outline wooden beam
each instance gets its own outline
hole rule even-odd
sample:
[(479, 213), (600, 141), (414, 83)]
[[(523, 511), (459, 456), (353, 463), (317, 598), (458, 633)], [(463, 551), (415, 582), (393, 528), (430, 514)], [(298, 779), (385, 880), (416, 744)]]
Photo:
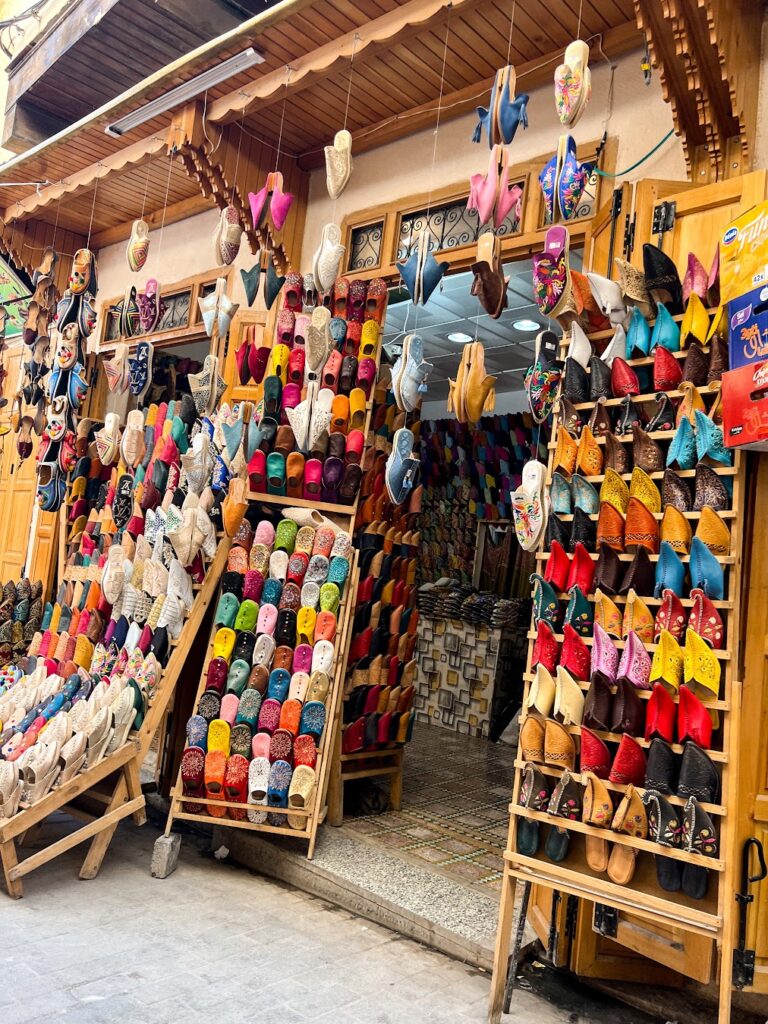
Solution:
[[(408, 0), (410, 1), (291, 62), (291, 70), (287, 92), (294, 94), (308, 88), (334, 72), (337, 64), (347, 65), (354, 52), (355, 59), (369, 61), (379, 52), (386, 51), (412, 33), (414, 27), (429, 22), (429, 29), (437, 28), (457, 10), (465, 7), (477, 10), (479, 0)], [(223, 123), (262, 109), (269, 98), (282, 102), (286, 84), (286, 69), (281, 69), (255, 77), (243, 86), (224, 95), (209, 105), (207, 116), (208, 121)]]
[[(163, 210), (159, 209), (145, 214), (144, 218), (151, 230), (159, 228), (163, 223), (167, 226), (190, 217), (204, 212), (215, 207), (213, 202), (202, 195), (196, 195), (171, 205), (165, 209), (165, 215), (163, 219)], [(129, 238), (131, 233), (132, 221), (126, 221), (93, 235), (91, 239), (91, 248), (96, 251)]]
[[(400, 115), (387, 118), (359, 133), (352, 141), (355, 154), (371, 150), (405, 136), (434, 125), (436, 100), (431, 100)], [(492, 77), (443, 95), (441, 106), (441, 121), (447, 121), (464, 115), (473, 109), (489, 95), (494, 80)], [(552, 81), (553, 62), (562, 52), (558, 50), (537, 59), (516, 66), (517, 81), (522, 83), (517, 91), (528, 91)], [(607, 31), (602, 38), (602, 50), (612, 59), (637, 48), (642, 39), (636, 24), (632, 21)], [(323, 152), (313, 150), (299, 156), (299, 167), (310, 171), (324, 165)], [(592, 60), (598, 59), (600, 53), (599, 40), (595, 40), (591, 47)]]

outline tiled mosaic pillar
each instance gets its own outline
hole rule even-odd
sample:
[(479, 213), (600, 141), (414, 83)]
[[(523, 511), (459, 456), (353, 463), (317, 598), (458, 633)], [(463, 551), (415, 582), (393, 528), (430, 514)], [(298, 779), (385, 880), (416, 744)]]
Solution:
[(502, 652), (506, 645), (504, 631), (453, 619), (431, 619), (422, 615), (418, 623), (416, 652), (417, 664), (414, 705), (417, 711), (417, 721), (440, 726), (465, 735), (488, 737), (496, 677)]

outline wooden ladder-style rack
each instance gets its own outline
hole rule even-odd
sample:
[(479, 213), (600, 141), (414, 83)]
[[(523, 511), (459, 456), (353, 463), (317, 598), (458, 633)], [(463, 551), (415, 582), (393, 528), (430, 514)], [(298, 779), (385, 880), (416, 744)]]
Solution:
[[(203, 583), (194, 585), (195, 599), (178, 639), (171, 644), (171, 653), (141, 726), (123, 746), (57, 789), (51, 791), (37, 803), (0, 822), (0, 856), (8, 895), (18, 899), (24, 894), (21, 878), (88, 839), (92, 841), (79, 873), (80, 879), (92, 879), (97, 875), (119, 822), (130, 814), (139, 825), (146, 823), (145, 799), (140, 785), (140, 769), (174, 696), (176, 686), (194, 637), (200, 629), (226, 564), (231, 540), (221, 534), (217, 552), (209, 566)], [(26, 835), (54, 813), (62, 810), (87, 821), (85, 825), (22, 860), (17, 855)], [(104, 807), (103, 812), (96, 816), (74, 805), (75, 801), (85, 797)], [(67, 569), (64, 579), (85, 579), (90, 568), (72, 566)]]
[[(575, 821), (526, 808), (519, 804), (522, 774), (525, 764), (520, 750), (516, 759), (508, 837), (504, 858), (502, 888), (489, 1011), (489, 1024), (499, 1024), (502, 1009), (507, 1010), (515, 978), (507, 976), (516, 888), (521, 883), (525, 908), (530, 883), (623, 911), (653, 924), (671, 926), (715, 941), (719, 954), (719, 1024), (730, 1022), (732, 955), (736, 917), (734, 906), (737, 827), (734, 812), (737, 794), (741, 684), (739, 680), (740, 604), (744, 508), (745, 458), (737, 449), (733, 466), (710, 466), (732, 489), (731, 510), (722, 514), (731, 531), (730, 555), (718, 558), (726, 575), (725, 600), (714, 602), (724, 621), (727, 647), (716, 653), (723, 669), (719, 699), (705, 704), (720, 714), (720, 725), (714, 732), (709, 756), (721, 774), (721, 803), (700, 805), (711, 815), (719, 835), (718, 857), (709, 858)], [(632, 881), (623, 887), (591, 871), (584, 855), (584, 838), (590, 836), (637, 850), (637, 865)], [(655, 877), (653, 854), (710, 870), (709, 891), (702, 901), (662, 890)], [(521, 818), (569, 831), (570, 851), (561, 864), (549, 860), (541, 847), (535, 856), (520, 855), (516, 843), (517, 823)], [(524, 685), (522, 725), (533, 675), (531, 665), (536, 631), (532, 620)], [(555, 467), (556, 433), (562, 417), (558, 408), (553, 419), (546, 483), (549, 488)], [(665, 447), (673, 439), (676, 430), (654, 432), (649, 435)], [(549, 557), (544, 537), (535, 557), (540, 568)], [(562, 772), (543, 764), (535, 767), (550, 779), (558, 778)], [(627, 360), (632, 367), (652, 367), (653, 357)], [(594, 402), (574, 403), (586, 422)], [(605, 742), (617, 744), (622, 736), (595, 730)], [(613, 331), (591, 333), (591, 342), (608, 341)], [(628, 787), (604, 781), (613, 794), (622, 794)], [(653, 613), (661, 602), (658, 598), (642, 597)], [(698, 389), (707, 403), (719, 393), (715, 390)], [(632, 398), (637, 403), (653, 402), (654, 392)], [(605, 474), (584, 477), (599, 488)], [(682, 810), (685, 799), (671, 795), (668, 800)], [(559, 346), (564, 360), (569, 341), (565, 334)], [(700, 512), (688, 512), (694, 532)], [(676, 471), (680, 477), (694, 478), (695, 470)], [(569, 725), (568, 731), (578, 738), (582, 727)], [(649, 699), (652, 690), (637, 690), (640, 699)], [(672, 750), (679, 757), (684, 747), (673, 743)], [(648, 475), (660, 482), (664, 472), (655, 472)], [(633, 556), (625, 553), (619, 558), (627, 565)], [(694, 603), (687, 597), (681, 601), (686, 610)], [(620, 404), (621, 399), (608, 399), (609, 408)], [(650, 744), (641, 737), (636, 737), (646, 750)], [(588, 680), (578, 684), (586, 692), (590, 685)], [(683, 361), (688, 350), (673, 354)], [(682, 392), (667, 392), (670, 398), (681, 397)], [(575, 770), (571, 777), (579, 783), (581, 775)], [(612, 598), (620, 607), (626, 597)], [(569, 595), (558, 594), (561, 605)], [(656, 645), (645, 645), (650, 653)]]

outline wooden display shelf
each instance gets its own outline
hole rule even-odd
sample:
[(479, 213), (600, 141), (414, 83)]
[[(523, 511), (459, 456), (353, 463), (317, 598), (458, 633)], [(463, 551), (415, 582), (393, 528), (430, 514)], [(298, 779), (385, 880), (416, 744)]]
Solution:
[[(589, 333), (588, 337), (590, 341), (595, 341), (611, 339), (614, 335), (618, 325), (611, 328)], [(566, 339), (565, 333), (558, 342), (560, 348), (567, 350), (570, 343), (570, 339)], [(717, 313), (720, 307), (711, 307), (704, 309), (710, 318), (713, 314)], [(677, 323), (681, 323), (685, 314), (676, 314), (671, 318)], [(654, 326), (656, 322), (656, 317), (646, 320), (650, 327)], [(683, 352), (687, 352), (686, 348)]]
[[(656, 391), (652, 394), (644, 393), (630, 396), (633, 403), (638, 404), (643, 404), (654, 403), (656, 400)], [(596, 406), (596, 401), (574, 402), (573, 407), (578, 410), (591, 410)], [(698, 392), (702, 398), (713, 398), (721, 396), (720, 390), (706, 390), (699, 387)], [(615, 407), (624, 403), (625, 398), (607, 398), (602, 404), (608, 407)], [(678, 390), (663, 392), (670, 400), (684, 398), (685, 392)]]
[(324, 503), (314, 500), (299, 498), (295, 498), (288, 496), (249, 491), (249, 500), (255, 503), (275, 504), (285, 507), (293, 507), (317, 510), (322, 514), (333, 515), (354, 516), (356, 503), (348, 505), (329, 503)]
[[(708, 710), (731, 710), (730, 702), (718, 699), (705, 701)], [(653, 695), (652, 689), (639, 689), (635, 688), (634, 692), (640, 700), (650, 700)], [(590, 682), (582, 680), (574, 679), (579, 688), (587, 692), (590, 687)], [(535, 672), (523, 672), (523, 680), (531, 682), (535, 679)], [(668, 694), (672, 703), (679, 704), (679, 694)], [(610, 687), (612, 695), (617, 691), (615, 685)]]
[[(721, 778), (721, 803), (700, 805), (717, 818), (718, 857), (710, 858), (584, 824), (519, 805), (524, 758), (517, 752), (504, 868), (489, 1020), (493, 1024), (499, 1022), (506, 981), (516, 883), (531, 883), (612, 907), (631, 916), (714, 939), (721, 952), (719, 977), (721, 998), (719, 1024), (725, 1024), (730, 1015), (730, 941), (734, 908), (734, 881), (738, 856), (735, 849), (736, 825), (734, 808), (738, 771), (738, 739), (741, 687), (734, 674), (739, 663), (739, 618), (745, 461), (743, 453), (736, 451), (733, 466), (710, 466), (717, 475), (733, 482), (729, 511), (725, 515), (731, 530), (731, 554), (717, 558), (725, 573), (724, 598), (715, 602), (723, 618), (727, 641), (726, 649), (714, 652), (721, 667), (720, 691), (707, 707), (721, 716), (714, 740), (715, 748), (707, 751)], [(604, 839), (610, 844), (637, 850), (635, 874), (626, 886), (616, 885), (604, 875), (594, 875), (586, 861), (583, 844), (587, 837)], [(551, 862), (542, 851), (532, 858), (517, 852), (517, 822), (522, 819), (565, 830), (571, 837), (568, 853), (562, 863)], [(657, 882), (654, 859), (658, 856), (708, 870), (709, 892), (703, 901), (694, 900), (681, 893), (667, 893)], [(528, 633), (529, 651), (524, 680), (523, 708), (528, 706), (529, 689), (535, 675), (530, 662), (537, 631), (533, 617)], [(549, 487), (555, 467), (556, 444), (550, 442), (546, 482)], [(622, 734), (594, 730), (606, 743), (620, 744)], [(548, 778), (557, 779), (563, 772), (552, 765), (537, 766)], [(650, 435), (660, 442), (671, 442), (675, 431), (659, 431)], [(632, 396), (632, 401), (641, 404), (655, 401), (655, 393)], [(542, 544), (535, 557), (541, 567), (550, 556)], [(565, 730), (578, 740), (582, 727), (570, 724)], [(719, 390), (698, 389), (705, 400), (719, 395)], [(578, 754), (572, 777), (582, 785)], [(605, 782), (611, 792), (621, 794), (627, 787)], [(680, 477), (695, 478), (696, 470), (675, 470)], [(678, 743), (669, 745), (678, 759), (685, 749)], [(583, 477), (590, 482), (600, 484), (604, 473)], [(634, 554), (618, 553), (621, 563), (631, 563)], [(594, 402), (575, 403), (577, 409), (592, 410)], [(650, 606), (660, 606), (660, 598), (641, 598)], [(686, 801), (675, 795), (669, 799), (680, 809)], [(645, 750), (651, 745), (642, 736), (634, 738)], [(558, 407), (553, 426), (553, 434), (559, 425), (561, 413)], [(682, 398), (682, 391), (667, 392), (670, 399)], [(626, 596), (610, 597), (618, 604), (627, 604)], [(611, 331), (590, 336), (594, 339), (613, 336)], [(648, 474), (652, 479), (662, 480), (664, 471)], [(605, 404), (617, 407), (623, 399), (610, 399)], [(701, 514), (689, 512), (685, 517), (695, 522)], [(636, 691), (641, 699), (650, 697), (652, 691)], [(683, 607), (693, 606), (689, 596), (682, 599)], [(581, 691), (589, 690), (589, 682), (579, 681)], [(647, 366), (653, 359), (631, 362)], [(567, 601), (567, 594), (558, 594), (559, 602)], [(657, 644), (643, 645), (652, 653)], [(631, 472), (622, 475), (623, 480), (631, 481)], [(659, 555), (649, 555), (651, 562), (658, 562)], [(625, 648), (625, 641), (618, 640), (617, 648)], [(593, 637), (582, 637), (589, 647)], [(594, 562), (598, 553), (589, 553)], [(681, 562), (690, 563), (687, 554)]]
[[(702, 513), (698, 511), (680, 513), (685, 518), (692, 521), (698, 521)], [(731, 510), (718, 512), (718, 516), (724, 520), (729, 520), (735, 518), (735, 513)], [(570, 522), (574, 519), (573, 514), (562, 514), (556, 513), (560, 521), (565, 522)], [(658, 513), (651, 513), (657, 521), (661, 522), (663, 518), (663, 512)], [(588, 514), (588, 518), (593, 521), (599, 520), (599, 513), (593, 514)]]
[[(22, 877), (82, 842), (93, 839), (80, 871), (80, 879), (93, 879), (98, 872), (118, 824), (125, 816), (132, 815), (137, 825), (146, 823), (145, 801), (140, 784), (140, 769), (168, 709), (194, 636), (199, 630), (222, 573), (226, 567), (230, 541), (227, 537), (220, 543), (182, 628), (182, 632), (160, 677), (142, 725), (130, 735), (126, 744), (59, 788), (51, 791), (38, 802), (0, 823), (0, 852), (7, 893), (17, 899), (23, 895)], [(53, 813), (63, 811), (82, 818), (83, 811), (71, 806), (72, 802), (87, 794), (105, 807), (98, 818), (87, 815), (88, 823), (60, 840), (49, 844), (29, 857), (19, 861), (17, 846), (25, 833)], [(95, 792), (95, 787), (109, 779), (107, 795)]]
[[(303, 818), (305, 823), (303, 828), (295, 828), (288, 824), (256, 823), (246, 819), (238, 821), (227, 816), (219, 817), (204, 813), (192, 813), (185, 810), (185, 804), (207, 802), (184, 795), (180, 768), (171, 795), (171, 802), (164, 835), (170, 835), (175, 819), (199, 822), (221, 827), (236, 828), (287, 836), (308, 841), (307, 858), (311, 859), (314, 853), (318, 827), (326, 818), (326, 801), (332, 752), (340, 720), (340, 709), (359, 579), (358, 554), (355, 550), (351, 563), (343, 598), (340, 604), (335, 644), (336, 652), (332, 682), (326, 701), (326, 718), (324, 731), (317, 749), (316, 780), (310, 807), (306, 809), (280, 808), (223, 801), (210, 801), (218, 806), (264, 811), (270, 814)], [(213, 653), (214, 638), (218, 627), (213, 623), (211, 630), (208, 647), (195, 700), (195, 708), (206, 687), (208, 665)], [(310, 505), (322, 514), (335, 513), (335, 505), (314, 504)], [(346, 507), (344, 513), (350, 519), (349, 528), (351, 534), (354, 511)], [(262, 496), (258, 495), (252, 500), (259, 501)]]
[[(727, 649), (720, 649), (712, 652), (718, 660), (726, 662), (731, 660), (731, 652)], [(593, 636), (581, 637), (586, 646), (592, 647), (593, 643)], [(644, 645), (647, 651), (651, 652), (655, 651), (658, 645), (654, 643), (646, 643)], [(528, 631), (527, 636), (528, 640), (535, 640), (537, 636), (537, 632), (533, 629)], [(626, 640), (613, 640), (618, 649), (623, 649), (626, 645)], [(561, 644), (564, 640), (564, 634), (555, 632), (554, 637)]]

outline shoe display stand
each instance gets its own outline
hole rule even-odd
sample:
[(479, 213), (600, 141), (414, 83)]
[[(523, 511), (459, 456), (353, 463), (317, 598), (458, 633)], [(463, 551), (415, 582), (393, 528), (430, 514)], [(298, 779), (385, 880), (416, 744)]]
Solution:
[[(80, 879), (91, 879), (97, 875), (120, 820), (130, 815), (138, 825), (146, 822), (145, 801), (140, 782), (140, 769), (173, 699), (175, 689), (194, 637), (199, 631), (226, 565), (231, 539), (222, 535), (214, 558), (209, 566), (203, 583), (194, 585), (195, 599), (177, 640), (172, 642), (170, 655), (140, 728), (130, 734), (125, 744), (60, 787), (52, 790), (38, 802), (0, 823), (0, 855), (7, 893), (14, 898), (24, 896), (21, 878), (88, 839), (92, 841), (79, 873)], [(54, 813), (62, 811), (87, 820), (83, 826), (21, 860), (17, 854), (26, 834)], [(93, 799), (88, 802), (103, 806), (103, 812), (97, 817), (72, 804), (85, 796)], [(83, 579), (90, 567), (70, 566), (65, 579)]]
[[(520, 884), (524, 908), (528, 903), (531, 884), (583, 899), (660, 927), (674, 928), (715, 941), (719, 955), (719, 1024), (730, 1021), (732, 955), (735, 939), (736, 824), (733, 813), (737, 792), (741, 687), (738, 674), (740, 630), (739, 612), (742, 577), (742, 534), (746, 458), (737, 450), (731, 467), (717, 463), (710, 466), (732, 491), (730, 509), (723, 514), (731, 535), (729, 556), (716, 556), (725, 573), (725, 600), (713, 601), (725, 625), (725, 646), (715, 653), (722, 669), (718, 700), (703, 700), (706, 706), (720, 715), (708, 754), (720, 777), (720, 802), (698, 804), (712, 818), (717, 836), (717, 856), (707, 856), (583, 823), (580, 809), (576, 821), (520, 805), (524, 760), (520, 749), (516, 761), (494, 962), (489, 1021), (496, 1024), (509, 1006), (518, 949), (510, 956), (516, 887)], [(630, 882), (623, 886), (592, 870), (586, 861), (585, 842), (588, 838), (630, 848), (637, 862)], [(701, 900), (662, 888), (657, 879), (654, 860), (659, 855), (681, 864), (709, 870), (707, 895)], [(518, 853), (517, 832), (520, 821), (537, 822), (540, 832), (539, 847), (534, 857)], [(552, 861), (543, 850), (549, 829), (556, 827), (569, 833), (568, 851), (561, 862)], [(529, 648), (525, 675), (521, 736), (533, 674), (531, 667), (537, 633), (533, 621), (528, 636)], [(583, 786), (585, 780), (579, 773), (579, 738), (582, 726), (567, 725), (577, 747), (573, 780)], [(562, 774), (562, 768), (536, 763), (552, 790)], [(545, 539), (536, 554), (538, 572), (544, 573), (550, 545)], [(628, 786), (604, 781), (616, 807)], [(666, 449), (676, 430), (656, 431), (648, 435)], [(621, 735), (592, 730), (615, 751)], [(550, 443), (546, 485), (553, 479), (556, 442)], [(701, 387), (699, 391), (709, 412), (718, 392)], [(586, 423), (595, 403), (583, 402), (574, 404)], [(686, 798), (672, 795), (667, 798), (681, 817)], [(633, 368), (653, 366), (653, 357), (626, 360)], [(642, 596), (654, 616), (662, 599)], [(671, 744), (678, 771), (684, 746)], [(612, 330), (589, 335), (592, 342), (610, 339)], [(645, 392), (632, 400), (652, 404), (655, 392)], [(695, 534), (700, 512), (685, 512)], [(556, 409), (551, 437), (556, 438), (562, 414)], [(692, 606), (686, 583), (682, 604), (687, 615)], [(599, 490), (604, 474), (584, 477)], [(695, 470), (675, 470), (692, 485)], [(635, 691), (643, 701), (651, 697), (652, 689)], [(563, 611), (570, 595), (559, 592), (558, 599)], [(622, 611), (628, 598), (616, 596), (612, 598)], [(641, 736), (636, 737), (647, 756), (650, 744)], [(661, 489), (662, 471), (649, 473)], [(626, 568), (634, 556), (622, 553), (619, 557)], [(564, 360), (569, 339), (561, 340), (561, 356)], [(632, 448), (632, 435), (622, 435), (625, 447)], [(591, 688), (589, 680), (577, 682), (585, 693)], [(607, 399), (608, 407), (617, 407), (622, 399)], [(683, 397), (683, 391), (667, 392), (671, 399)], [(563, 642), (562, 625), (555, 631), (558, 642)], [(651, 656), (656, 644), (645, 644)], [(649, 555), (654, 568), (659, 555)], [(687, 349), (674, 355), (682, 361)], [(621, 653), (626, 642), (615, 642)], [(707, 964), (698, 967), (709, 975)], [(582, 638), (591, 646), (592, 636)], [(621, 475), (629, 483), (631, 473)]]
[[(375, 394), (373, 435), (368, 437), (372, 464), (363, 479), (360, 504), (355, 531), (355, 544), (365, 561), (360, 570), (361, 579), (371, 576), (375, 591), (381, 583), (379, 625), (395, 611), (400, 610), (395, 631), (391, 622), (385, 647), (373, 654), (370, 650), (359, 659), (350, 658), (344, 695), (344, 723), (338, 735), (333, 761), (328, 801), (328, 823), (335, 826), (343, 825), (344, 814), (344, 783), (354, 780), (384, 778), (389, 780), (388, 809), (399, 810), (402, 802), (405, 743), (412, 733), (412, 720), (405, 741), (373, 739), (373, 727), (388, 712), (398, 717), (407, 711), (413, 720), (413, 683), (404, 678), (407, 666), (413, 659), (418, 619), (415, 581), (419, 534), (415, 529), (418, 513), (409, 507), (400, 509), (385, 500), (379, 519), (374, 491), (378, 460), (381, 465), (390, 448), (395, 425), (392, 415), (385, 435), (387, 416), (379, 409), (396, 411), (388, 370), (382, 370)], [(361, 749), (350, 749), (343, 737), (359, 718), (366, 719)], [(412, 695), (405, 698), (408, 707), (399, 712), (386, 697), (399, 687), (402, 693), (410, 686)], [(390, 680), (386, 658), (399, 660), (399, 678)], [(415, 428), (420, 415), (418, 410), (404, 418), (408, 428)], [(371, 624), (369, 618), (364, 626), (361, 621), (354, 632), (357, 637)], [(403, 541), (405, 533), (410, 533), (411, 544), (406, 555)], [(403, 598), (395, 603), (397, 583), (402, 583)], [(402, 625), (402, 614), (408, 614), (408, 627)], [(402, 534), (401, 547), (397, 549), (396, 535)], [(373, 547), (366, 547), (365, 536), (373, 540)], [(384, 419), (384, 425), (377, 428), (379, 418)], [(359, 706), (355, 711), (352, 706), (356, 699)], [(372, 701), (378, 692), (378, 703)]]
[[(184, 794), (180, 767), (175, 785), (170, 794), (171, 802), (165, 832), (168, 837), (176, 819), (292, 837), (307, 841), (307, 859), (313, 856), (318, 828), (326, 817), (326, 797), (331, 759), (330, 755), (340, 724), (340, 709), (351, 634), (352, 620), (359, 573), (356, 552), (350, 564), (350, 570), (339, 611), (335, 645), (335, 660), (331, 685), (326, 701), (326, 716), (325, 727), (317, 748), (316, 783), (309, 808), (269, 808), (269, 818), (263, 823), (190, 812), (185, 809), (185, 804), (193, 801)], [(311, 506), (338, 525), (341, 530), (351, 531), (352, 521), (349, 509), (345, 509), (346, 521), (342, 521), (334, 506), (319, 504)], [(213, 656), (214, 638), (218, 627), (213, 623), (206, 656), (194, 705), (196, 708), (206, 688), (208, 665)], [(288, 825), (272, 824), (269, 819), (273, 816), (304, 818), (304, 827), (295, 828)], [(216, 800), (217, 808), (244, 810), (244, 803)], [(307, 507), (296, 504), (296, 499), (284, 498), (280, 499), (284, 507)], [(251, 494), (251, 501), (261, 501), (266, 496)], [(248, 805), (253, 810), (262, 810), (261, 806)], [(275, 496), (268, 496), (274, 504)]]
[[(310, 860), (314, 853), (318, 826), (326, 819), (328, 809), (326, 801), (331, 770), (332, 755), (337, 747), (341, 728), (342, 702), (359, 578), (358, 555), (355, 551), (339, 610), (335, 646), (335, 659), (330, 690), (326, 699), (326, 723), (317, 749), (316, 782), (309, 809), (271, 807), (267, 822), (261, 823), (188, 811), (184, 805), (193, 802), (184, 793), (180, 766), (174, 788), (171, 792), (171, 804), (164, 834), (170, 835), (174, 820), (179, 819), (228, 828), (237, 828), (263, 833), (289, 836), (307, 841), (307, 856)], [(248, 495), (251, 504), (313, 510), (332, 521), (352, 538), (360, 495), (359, 490), (352, 504), (331, 503), (310, 499), (251, 490)], [(213, 643), (216, 629), (214, 624), (195, 702), (195, 708), (206, 689), (208, 663), (213, 655)], [(374, 387), (366, 402), (364, 433), (367, 451), (374, 399)], [(273, 815), (306, 819), (303, 828), (298, 829), (286, 824), (273, 824), (270, 820)], [(216, 800), (216, 808), (243, 810), (243, 803)], [(382, 346), (380, 338), (375, 355), (376, 377), (379, 372)], [(238, 388), (238, 395), (248, 395), (251, 385)], [(273, 348), (277, 344), (275, 336), (265, 347)], [(302, 392), (302, 398), (306, 398), (306, 386)]]

